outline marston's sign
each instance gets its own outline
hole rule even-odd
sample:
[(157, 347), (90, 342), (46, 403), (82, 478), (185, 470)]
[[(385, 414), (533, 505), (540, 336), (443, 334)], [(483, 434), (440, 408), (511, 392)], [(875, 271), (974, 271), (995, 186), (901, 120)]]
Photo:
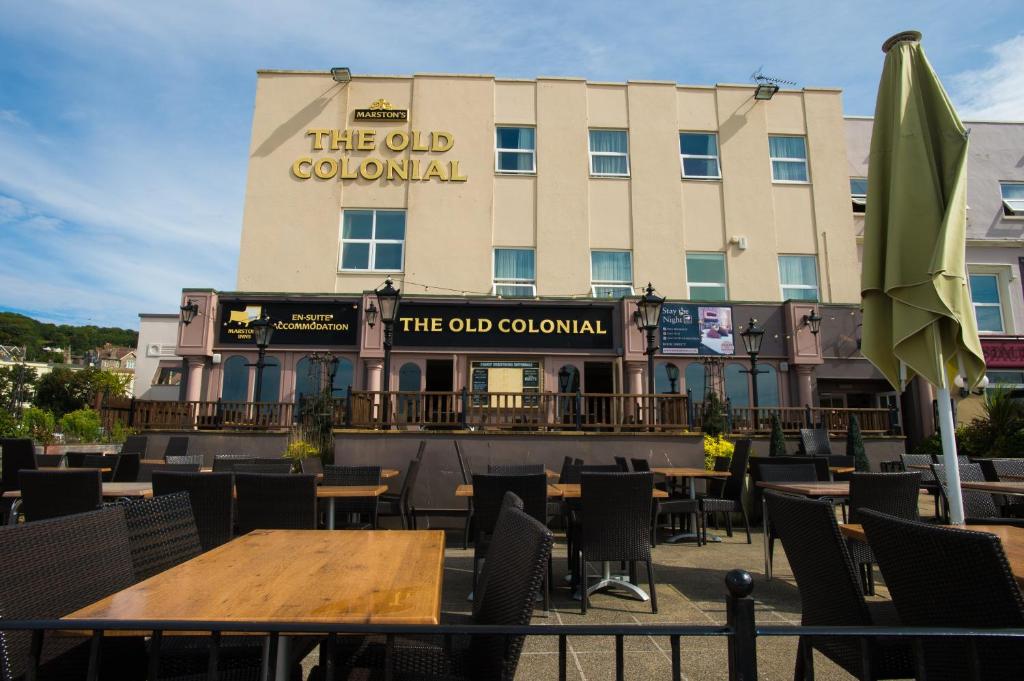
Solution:
[(399, 120), (403, 121), (408, 119), (408, 110), (404, 109), (394, 109), (390, 103), (382, 98), (371, 103), (368, 109), (355, 109), (354, 114), (354, 120)]
[(291, 302), (238, 301), (221, 303), (218, 343), (222, 345), (253, 343), (253, 322), (266, 312), (275, 328), (270, 345), (335, 346), (355, 346), (357, 341), (358, 305), (354, 302)]
[(988, 368), (1024, 368), (1024, 339), (989, 339), (981, 338), (981, 344), (985, 361)]
[(554, 349), (609, 350), (614, 349), (613, 326), (613, 305), (563, 306), (528, 304), (470, 304), (420, 303), (402, 301), (394, 329), (394, 345), (399, 348), (420, 347), (485, 347), (491, 349)]

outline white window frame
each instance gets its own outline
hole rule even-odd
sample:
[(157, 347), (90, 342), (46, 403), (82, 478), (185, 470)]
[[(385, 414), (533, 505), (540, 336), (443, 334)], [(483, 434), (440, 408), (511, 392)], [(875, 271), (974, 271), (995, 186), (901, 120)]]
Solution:
[[(405, 238), (401, 240), (387, 239), (376, 239), (376, 231), (377, 215), (381, 212), (401, 213), (407, 217), (407, 211), (403, 209), (386, 209), (350, 208), (341, 210), (341, 219), (339, 227), (340, 246), (338, 260), (338, 272), (404, 272)], [(351, 238), (344, 238), (344, 217), (346, 210), (356, 212), (364, 212), (368, 211), (372, 213), (371, 237), (367, 239)], [(376, 244), (399, 244), (401, 248), (401, 261), (399, 270), (390, 269), (380, 270), (375, 267)], [(369, 243), (367, 268), (343, 268), (344, 247), (348, 243)], [(408, 224), (406, 219), (405, 228), (406, 235), (408, 230)]]
[[(728, 270), (727, 259), (724, 253), (717, 252), (689, 251), (684, 253), (684, 261), (686, 265), (687, 275), (687, 295), (690, 300), (694, 299), (692, 291), (692, 287), (696, 286), (708, 288), (721, 288), (724, 294), (722, 300), (727, 302), (728, 298)], [(689, 281), (690, 269), (688, 259), (690, 255), (714, 255), (722, 257), (723, 271), (725, 279), (722, 283), (714, 282), (707, 282)]]
[[(619, 280), (594, 280), (593, 275), (593, 252), (608, 252), (625, 253), (629, 255), (630, 275), (631, 279), (633, 275), (632, 258), (632, 251), (628, 250), (610, 249), (591, 249), (590, 267), (591, 271), (590, 277), (591, 281), (591, 296), (597, 298), (606, 298), (613, 299), (635, 295), (635, 291), (632, 282), (626, 283)], [(623, 296), (605, 296), (597, 294), (597, 288), (623, 290)]]
[[(855, 212), (864, 213), (863, 209), (866, 208), (866, 188), (864, 194), (854, 194), (851, 187), (851, 202), (862, 208), (862, 210)], [(863, 177), (851, 177), (850, 180), (863, 180), (867, 183), (867, 178)]]
[[(681, 136), (685, 134), (690, 135), (709, 135), (715, 138), (715, 148), (720, 151), (718, 136), (717, 132), (695, 131), (679, 131), (680, 157), (680, 161), (681, 177), (687, 179), (701, 179), (716, 180), (722, 178), (720, 155), (706, 155), (684, 154), (682, 151), (682, 143)], [(718, 170), (718, 174), (714, 175), (687, 175), (685, 168), (685, 160), (689, 158), (705, 160), (715, 160)]]
[[(630, 145), (628, 129), (616, 128), (588, 128), (588, 155), (590, 176), (595, 177), (630, 177), (631, 169), (629, 155)], [(620, 132), (624, 134), (626, 138), (626, 152), (595, 152), (590, 148), (591, 142), (590, 131), (609, 132)], [(626, 169), (625, 173), (600, 173), (595, 171), (593, 161), (595, 157), (625, 157), (626, 163)]]
[[(495, 172), (498, 174), (536, 174), (536, 138), (537, 134), (535, 126), (519, 125), (496, 125), (494, 138), (495, 142)], [(534, 148), (530, 149), (512, 148), (508, 148), (498, 147), (498, 129), (530, 129), (534, 131)], [(532, 162), (530, 170), (509, 170), (500, 168), (500, 155), (505, 152), (520, 154), (529, 153)]]
[[(780, 285), (780, 294), (783, 301), (791, 299), (786, 293), (786, 289), (812, 290), (815, 291), (815, 301), (822, 302), (821, 298), (820, 283), (820, 270), (817, 256), (813, 254), (779, 254), (778, 259), (778, 270)], [(815, 285), (799, 284), (784, 284), (782, 281), (781, 259), (784, 257), (812, 258), (815, 268)], [(807, 299), (798, 299), (803, 302), (814, 302)]]
[[(505, 247), (495, 247), (492, 251), (492, 295), (498, 296), (498, 295), (510, 297), (536, 297), (536, 250), (531, 248)], [(517, 278), (498, 278), (496, 275), (496, 254), (497, 250), (515, 250), (530, 251), (534, 257), (534, 272), (535, 276), (533, 279)], [(507, 296), (507, 294), (499, 294), (496, 289), (500, 286), (512, 286), (524, 288), (528, 288), (530, 292), (527, 296)]]
[[(808, 147), (806, 135), (777, 135), (773, 134), (768, 136), (769, 140), (769, 162), (771, 175), (773, 183), (784, 184), (799, 184), (797, 185), (809, 184), (811, 179), (808, 160)], [(793, 157), (779, 157), (771, 156), (771, 146), (770, 142), (771, 138), (799, 138), (804, 140), (805, 157), (801, 158)], [(786, 180), (776, 179), (774, 172), (774, 161), (787, 162), (799, 162), (803, 163), (805, 170), (806, 180)]]
[(1024, 185), (1024, 182), (1008, 181), (1000, 181), (1000, 196), (1004, 210), (1005, 217), (1024, 218), (1024, 199), (1008, 199), (1004, 197), (1003, 187), (1010, 185), (1019, 186)]
[(973, 313), (977, 307), (997, 307), (999, 311), (1002, 330), (998, 331), (984, 330), (979, 329), (978, 333), (982, 335), (1010, 335), (1014, 333), (1011, 311), (1008, 307), (1009, 303), (1009, 284), (1011, 273), (1011, 265), (973, 264), (967, 264), (968, 288), (970, 288), (970, 276), (991, 276), (996, 278), (997, 291), (999, 303), (975, 303), (973, 299), (973, 293), (969, 291)]

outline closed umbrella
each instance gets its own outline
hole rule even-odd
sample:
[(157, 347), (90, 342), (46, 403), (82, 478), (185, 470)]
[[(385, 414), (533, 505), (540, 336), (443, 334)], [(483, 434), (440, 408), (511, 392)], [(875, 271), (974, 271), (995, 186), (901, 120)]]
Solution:
[(985, 366), (967, 285), (965, 260), (967, 133), (922, 50), (919, 32), (903, 32), (892, 37), (882, 46), (886, 55), (877, 97), (870, 152), (862, 266), (863, 354), (883, 373), (893, 387), (901, 392), (915, 375), (937, 387), (939, 419), (952, 523), (963, 524), (963, 510), (949, 391), (950, 376), (961, 375), (968, 387), (978, 387), (984, 376)]

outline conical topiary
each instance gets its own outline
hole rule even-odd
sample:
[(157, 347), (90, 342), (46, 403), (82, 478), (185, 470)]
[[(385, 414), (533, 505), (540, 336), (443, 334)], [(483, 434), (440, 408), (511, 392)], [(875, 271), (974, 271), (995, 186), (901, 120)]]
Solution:
[(725, 431), (726, 427), (722, 403), (716, 392), (708, 390), (703, 406), (702, 421), (702, 431), (707, 434), (716, 437)]
[(785, 436), (779, 419), (777, 414), (773, 413), (771, 417), (771, 427), (769, 456), (786, 456), (786, 451)]
[(846, 450), (846, 455), (854, 457), (855, 466), (855, 470), (859, 472), (868, 472), (870, 469), (870, 465), (866, 455), (864, 447), (858, 420), (856, 415), (851, 415), (849, 421), (847, 433)]

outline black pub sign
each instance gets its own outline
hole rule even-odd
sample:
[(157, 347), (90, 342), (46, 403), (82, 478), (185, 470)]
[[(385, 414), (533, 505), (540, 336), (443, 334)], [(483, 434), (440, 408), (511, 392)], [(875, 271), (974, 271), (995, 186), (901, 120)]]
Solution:
[(218, 343), (224, 345), (253, 344), (253, 322), (264, 313), (268, 315), (275, 329), (271, 341), (271, 346), (355, 346), (358, 338), (357, 331), (359, 316), (358, 303), (353, 302), (247, 301), (220, 302), (220, 317), (218, 331)]
[(606, 304), (572, 305), (434, 303), (401, 301), (394, 327), (394, 345), (399, 348), (430, 347), (509, 349), (547, 349), (614, 350), (613, 322), (614, 306)]

